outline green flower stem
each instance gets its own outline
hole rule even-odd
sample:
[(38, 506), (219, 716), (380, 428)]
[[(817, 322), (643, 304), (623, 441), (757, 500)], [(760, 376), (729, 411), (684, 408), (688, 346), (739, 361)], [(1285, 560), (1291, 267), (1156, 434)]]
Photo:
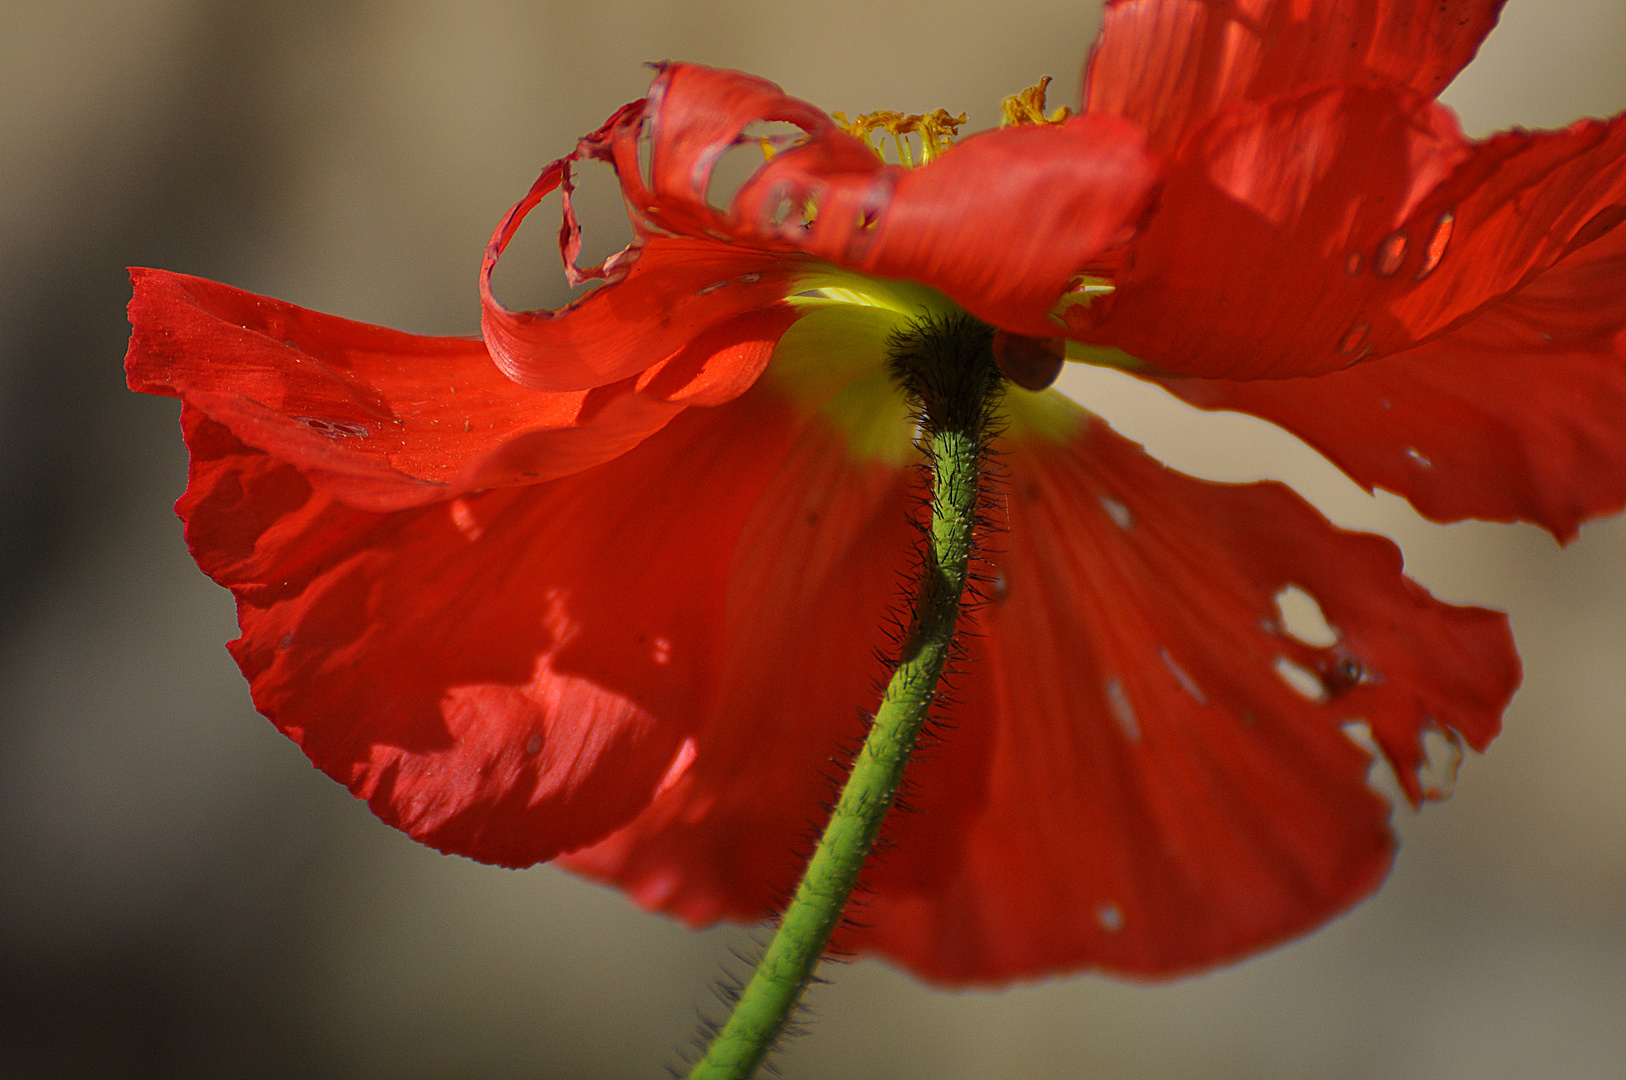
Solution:
[(773, 1045), (812, 978), (895, 797), (917, 737), (932, 704), (949, 652), (966, 582), (979, 489), (985, 408), (975, 401), (960, 424), (931, 436), (927, 450), (934, 467), (931, 531), (911, 628), (866, 740), (801, 881), (773, 939), (728, 1020), (689, 1075), (689, 1080), (744, 1080), (752, 1075)]

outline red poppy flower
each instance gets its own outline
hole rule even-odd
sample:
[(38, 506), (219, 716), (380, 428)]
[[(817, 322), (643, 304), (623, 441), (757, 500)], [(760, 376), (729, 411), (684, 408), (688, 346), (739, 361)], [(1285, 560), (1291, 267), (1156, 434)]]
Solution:
[[(1626, 250), (1626, 169), (1620, 121), (1470, 143), (1432, 97), (1476, 51), (1499, 2), (1125, 0), (1109, 5), (1081, 116), (973, 135), (918, 169), (888, 165), (824, 114), (754, 77), (676, 64), (544, 175), (495, 231), (482, 274), (484, 341), (423, 338), (349, 322), (184, 275), (136, 270), (128, 371), (134, 389), (181, 396), (192, 474), (178, 508), (199, 565), (237, 595), (242, 637), (231, 645), (261, 711), (386, 820), (436, 848), (514, 867), (554, 858), (691, 923), (762, 917), (791, 883), (829, 792), (829, 763), (861, 734), (912, 534), (919, 479), (908, 413), (881, 362), (892, 330), (922, 314), (962, 309), (1006, 332), (1012, 366), (1064, 335), (1075, 358), (1119, 364), (1205, 406), (1247, 409), (1294, 428), (1363, 482), (1394, 488), (1432, 516), (1536, 520), (1561, 535), (1626, 501), (1626, 305), (1616, 288)], [(1279, 484), (1208, 484), (1169, 471), (1053, 391), (1010, 388), (1003, 406), (1001, 514), (945, 738), (923, 752), (887, 853), (866, 870), (862, 918), (837, 944), (882, 954), (940, 982), (994, 982), (1084, 966), (1155, 976), (1226, 961), (1316, 925), (1376, 887), (1393, 855), (1388, 806), (1366, 783), (1372, 760), (1345, 731), (1363, 724), (1414, 804), (1425, 798), (1423, 738), (1485, 748), (1519, 677), (1504, 617), (1438, 603), (1405, 577), (1391, 542), (1339, 530)], [(490, 271), (526, 214), (554, 189), (564, 192), (566, 275), (601, 285), (559, 312), (508, 312), (490, 294)], [(573, 164), (591, 157), (614, 165), (637, 236), (628, 250), (583, 271), (570, 199)], [(723, 207), (707, 201), (714, 164), (765, 121), (797, 128)], [(1281, 596), (1316, 599), (1331, 640), (1301, 640), (1286, 625)]]

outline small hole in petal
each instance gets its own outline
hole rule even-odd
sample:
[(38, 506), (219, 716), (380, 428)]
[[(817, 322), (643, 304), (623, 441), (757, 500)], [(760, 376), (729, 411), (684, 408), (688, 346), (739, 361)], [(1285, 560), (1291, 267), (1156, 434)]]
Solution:
[(1120, 679), (1113, 676), (1106, 681), (1104, 691), (1112, 715), (1118, 726), (1127, 739), (1132, 742), (1140, 742), (1141, 733), (1135, 711)]
[(811, 228), (818, 216), (820, 203), (822, 198), (822, 192), (818, 190), (809, 192), (799, 208), (800, 225), (804, 229)]
[(1328, 698), (1327, 690), (1318, 675), (1284, 656), (1276, 659), (1275, 668), (1280, 678), (1293, 690), (1307, 700), (1319, 703), (1325, 702)]
[(1110, 933), (1116, 933), (1122, 930), (1124, 923), (1124, 916), (1121, 908), (1115, 903), (1107, 902), (1100, 905), (1096, 911), (1096, 919), (1101, 928)]
[(768, 219), (768, 224), (772, 227), (777, 228), (783, 225), (791, 216), (797, 205), (795, 199), (789, 194), (781, 193)]
[(1289, 584), (1280, 590), (1274, 597), (1281, 628), (1289, 635), (1304, 644), (1317, 648), (1326, 648), (1336, 643), (1341, 635), (1329, 625), (1317, 600), (1305, 590), (1296, 585)]
[(1449, 245), (1454, 229), (1454, 212), (1448, 210), (1438, 218), (1425, 250), (1423, 262), (1414, 278), (1418, 281), (1425, 280), (1441, 263)]
[(705, 191), (706, 202), (715, 210), (726, 213), (741, 187), (775, 155), (806, 140), (806, 133), (799, 127), (791, 123), (758, 121), (748, 125), (742, 133), (714, 162)]
[(1351, 721), (1341, 725), (1341, 732), (1366, 754), (1371, 762), (1365, 781), (1368, 787), (1388, 803), (1392, 811), (1409, 803), (1388, 759), (1372, 735), (1370, 725), (1364, 721)]
[(766, 223), (769, 229), (793, 241), (799, 240), (816, 219), (822, 192), (816, 188), (805, 190), (787, 188), (779, 192), (777, 199), (772, 204), (773, 208)]
[(1133, 514), (1124, 503), (1112, 497), (1103, 495), (1099, 501), (1108, 516), (1120, 529), (1128, 530), (1134, 526)]
[(1417, 776), (1425, 797), (1430, 800), (1439, 800), (1449, 797), (1452, 793), (1463, 757), (1462, 743), (1455, 732), (1434, 726), (1424, 730), (1422, 737), (1424, 760), (1418, 767)]
[(641, 122), (636, 140), (637, 162), (641, 181), (645, 189), (652, 187), (652, 161), (654, 140), (653, 136), (654, 120), (646, 116)]
[(1397, 231), (1384, 238), (1378, 247), (1373, 260), (1373, 272), (1375, 276), (1382, 278), (1393, 276), (1400, 268), (1406, 256), (1409, 244), (1409, 238), (1406, 233)]

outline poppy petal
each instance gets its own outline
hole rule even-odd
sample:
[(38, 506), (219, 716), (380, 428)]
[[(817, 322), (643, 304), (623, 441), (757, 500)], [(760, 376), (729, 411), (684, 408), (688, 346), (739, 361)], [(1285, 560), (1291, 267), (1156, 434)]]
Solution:
[(1450, 333), (1412, 350), (1313, 379), (1248, 381), (1169, 379), (1163, 385), (1196, 406), (1253, 413), (1284, 426), (1322, 451), (1360, 484), (1394, 490), (1432, 520), (1449, 522), (1467, 518), (1538, 523), (1566, 542), (1584, 520), (1621, 510), (1626, 499), (1626, 317), (1626, 228), (1616, 228)]
[[(1128, 242), (1156, 177), (1137, 130), (1112, 118), (1075, 118), (1064, 124), (1013, 127), (969, 136), (924, 167), (881, 166), (870, 151), (867, 169), (855, 172), (829, 150), (855, 141), (840, 132), (778, 154), (740, 187), (723, 228), (744, 242), (787, 244), (824, 261), (871, 276), (907, 279), (934, 287), (983, 320), (1007, 330), (1042, 338), (1057, 333), (1049, 313), (1080, 271), (1105, 251)], [(780, 221), (785, 206), (804, 208), (802, 213)]]
[(1101, 34), (1085, 68), (1085, 110), (1133, 119), (1148, 130), (1154, 150), (1172, 155), (1185, 136), (1230, 102), (1264, 100), (1322, 83), (1389, 81), (1434, 98), (1471, 59), (1496, 22), (1504, 0), (1451, 0), (1423, 3), (1413, 0), (1257, 0), (1241, 4), (1216, 0), (1112, 0), (1105, 7)]
[(244, 443), (189, 402), (182, 411), (193, 464), (189, 489), (178, 505), (193, 553), (203, 568), (237, 595), (242, 637), (231, 646), (260, 708), (325, 771), (368, 802), (380, 817), (433, 847), (508, 866), (529, 865), (598, 839), (643, 810), (696, 733), (722, 675), (723, 597), (738, 536), (792, 440), (784, 409), (757, 396), (718, 409), (688, 409), (660, 432), (608, 464), (550, 483), (473, 493), (445, 502), (384, 514), (353, 510), (318, 490), (294, 467)]
[[(851, 456), (846, 436), (816, 414), (809, 419), (741, 534), (727, 590), (726, 636), (719, 687), (706, 723), (694, 736), (692, 764), (671, 779), (645, 813), (598, 845), (563, 858), (562, 866), (625, 889), (637, 902), (699, 926), (724, 918), (754, 921), (780, 905), (793, 888), (840, 782), (840, 765), (858, 744), (887, 672), (877, 656), (893, 647), (886, 628), (902, 611), (905, 572), (918, 539), (908, 511), (921, 503), (915, 470)], [(951, 811), (936, 824), (951, 830), (962, 818)]]
[[(1394, 845), (1387, 804), (1366, 784), (1371, 761), (1342, 728), (1362, 722), (1413, 802), (1434, 794), (1423, 776), (1425, 735), (1482, 749), (1491, 741), (1520, 671), (1504, 615), (1441, 604), (1401, 574), (1400, 552), (1387, 539), (1339, 531), (1280, 484), (1220, 485), (1176, 475), (1090, 417), (1067, 443), (1021, 439), (1004, 447), (1009, 531), (998, 538), (992, 600), (980, 610), (966, 663), (978, 676), (957, 689), (953, 731), (912, 776), (921, 790), (961, 784), (971, 770), (985, 771), (983, 782), (952, 792), (978, 804), (951, 844), (917, 845), (910, 831), (930, 813), (889, 823), (896, 845), (864, 879), (870, 891), (842, 945), (888, 955), (934, 981), (992, 983), (1089, 966), (1131, 975), (1164, 976), (1211, 966), (1308, 930), (1368, 894), (1387, 872)], [(1278, 597), (1289, 585), (1314, 598), (1335, 636), (1330, 641), (1284, 615)], [(930, 888), (907, 888), (911, 876), (939, 878)]]
[[(568, 163), (597, 153), (589, 135), (572, 156), (550, 164), (528, 194), (502, 218), (487, 248), (481, 268), (482, 334), (495, 364), (512, 380), (532, 390), (551, 392), (579, 391), (610, 384), (635, 375), (694, 345), (695, 340), (752, 312), (771, 307), (794, 290), (792, 283), (805, 266), (782, 255), (734, 248), (712, 239), (639, 236), (632, 246), (585, 274), (575, 269), (573, 248), (579, 247), (579, 230), (568, 202), (560, 238), (568, 276), (579, 281), (598, 276), (607, 282), (557, 311), (510, 311), (495, 298), (490, 279), (502, 254), (531, 209), (568, 178)], [(736, 381), (747, 387), (766, 361), (766, 353), (755, 366), (745, 365)], [(723, 357), (733, 342), (723, 341), (718, 350)], [(711, 360), (711, 367), (731, 367), (720, 360)]]
[(1584, 121), (1556, 133), (1509, 132), (1477, 145), (1463, 140), (1450, 111), (1405, 91), (1374, 87), (1329, 87), (1261, 105), (1234, 105), (1186, 143), (1161, 196), (1160, 208), (1134, 246), (1110, 299), (1066, 311), (1074, 336), (1120, 349), (1164, 373), (1212, 378), (1249, 379), (1319, 375), (1409, 349), (1450, 329), (1619, 223), (1626, 198), (1626, 121)]
[[(676, 63), (662, 65), (646, 101), (626, 108), (549, 170), (500, 227), (486, 256), (484, 329), (496, 360), (513, 378), (538, 389), (561, 390), (627, 376), (702, 327), (796, 290), (786, 285), (812, 269), (810, 258), (869, 275), (906, 279), (941, 290), (973, 314), (1011, 331), (1048, 339), (1058, 330), (1048, 313), (1086, 263), (1128, 241), (1159, 177), (1138, 127), (1115, 117), (1078, 117), (1065, 124), (1013, 128), (971, 136), (920, 169), (889, 165), (818, 110), (754, 76)], [(489, 295), (489, 270), (521, 219), (543, 194), (568, 183), (570, 163), (586, 156), (614, 165), (638, 237), (628, 249), (580, 275), (605, 277), (607, 284), (559, 314), (505, 312)], [(758, 167), (723, 208), (707, 198), (716, 164), (733, 147), (760, 153), (751, 126), (773, 122), (794, 124), (803, 133)], [(575, 223), (568, 206), (561, 236), (568, 266)]]
[(657, 430), (688, 405), (718, 404), (744, 391), (759, 374), (796, 312), (782, 302), (756, 308), (697, 335), (635, 379), (572, 393), (539, 394), (503, 376), (477, 340), (417, 336), (329, 316), (188, 275), (137, 269), (130, 311), (133, 331), (125, 365), (132, 390), (184, 397), (249, 444), (299, 468), (322, 492), (358, 509), (384, 511), (438, 502), (468, 491), (548, 480), (606, 462)]
[[(1211, 965), (1311, 928), (1370, 892), (1386, 872), (1393, 850), (1388, 804), (1366, 783), (1371, 760), (1343, 729), (1363, 722), (1414, 801), (1434, 795), (1424, 775), (1424, 734), (1485, 748), (1519, 676), (1504, 616), (1440, 604), (1400, 575), (1400, 553), (1385, 539), (1340, 532), (1280, 485), (1223, 486), (1192, 480), (1166, 470), (1092, 419), (1066, 445), (1018, 434), (1002, 455), (1009, 532), (989, 540), (993, 573), (967, 643), (969, 679), (954, 682), (942, 725), (918, 753), (883, 853), (866, 869), (854, 922), (838, 934), (837, 947), (883, 953), (937, 982), (997, 982), (1093, 965), (1129, 974), (1166, 975)], [(788, 894), (833, 792), (833, 755), (856, 745), (881, 672), (871, 655), (886, 640), (862, 633), (899, 595), (894, 573), (913, 543), (906, 510), (920, 494), (907, 469), (861, 470), (832, 432), (811, 428), (742, 534), (732, 585), (722, 692), (685, 768), (632, 824), (562, 863), (692, 923), (763, 917)], [(1297, 640), (1286, 626), (1276, 597), (1291, 584), (1316, 597), (1339, 635), (1332, 643)]]
[[(834, 217), (826, 230), (815, 223), (809, 249), (845, 266), (883, 277), (902, 277), (932, 285), (960, 303), (968, 312), (1001, 329), (1039, 338), (1053, 337), (1060, 329), (1049, 313), (1087, 263), (1129, 240), (1156, 178), (1138, 131), (1100, 118), (1076, 117), (1063, 124), (1012, 127), (969, 137), (926, 167), (908, 170), (898, 177), (889, 207), (878, 212), (873, 226), (855, 227)], [(779, 177), (764, 174), (763, 189)]]

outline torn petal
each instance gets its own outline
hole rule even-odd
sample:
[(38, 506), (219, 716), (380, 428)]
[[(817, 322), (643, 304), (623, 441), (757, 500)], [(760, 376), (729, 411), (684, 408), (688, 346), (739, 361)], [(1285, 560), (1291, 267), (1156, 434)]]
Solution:
[(1626, 228), (1617, 228), (1575, 251), (1519, 290), (1493, 303), (1458, 328), (1412, 350), (1312, 379), (1251, 381), (1163, 379), (1164, 385), (1194, 405), (1248, 412), (1280, 424), (1318, 448), (1359, 483), (1397, 492), (1432, 520), (1533, 521), (1567, 542), (1585, 520), (1620, 510), (1626, 499), (1626, 305)]
[[(1082, 267), (1129, 240), (1160, 176), (1138, 127), (1113, 117), (1076, 118), (1063, 124), (1013, 128), (971, 136), (918, 169), (884, 165), (866, 145), (840, 129), (829, 116), (758, 78), (682, 64), (663, 64), (640, 111), (625, 112), (602, 132), (639, 234), (655, 237), (629, 255), (627, 276), (604, 287), (606, 293), (631, 287), (662, 234), (708, 243), (708, 258), (741, 260), (739, 269), (709, 279), (737, 276), (751, 258), (765, 260), (756, 270), (770, 276), (774, 267), (806, 268), (795, 256), (807, 256), (865, 274), (914, 281), (940, 290), (980, 319), (1029, 336), (1047, 338), (1059, 332), (1050, 311)], [(716, 164), (753, 124), (794, 123), (807, 137), (775, 154), (742, 184), (727, 208), (713, 207), (706, 198)], [(526, 326), (497, 311), (487, 294), (487, 335), (504, 370), (540, 389), (568, 389), (563, 374), (540, 370), (544, 316), (531, 316)], [(583, 359), (596, 380), (630, 372), (635, 366), (622, 343), (603, 344), (606, 360)], [(547, 173), (493, 240), (487, 271), (517, 222), (553, 184)], [(640, 139), (649, 142), (650, 168), (647, 184), (637, 166)], [(763, 278), (757, 286), (765, 294), (783, 286)], [(696, 322), (711, 317), (706, 306), (692, 306)], [(593, 319), (577, 319), (575, 325), (597, 334)], [(671, 299), (652, 300), (651, 313)]]
[[(995, 561), (1003, 583), (998, 602), (979, 609), (966, 663), (979, 677), (957, 686), (949, 739), (911, 770), (918, 791), (953, 791), (973, 806), (964, 833), (917, 845), (922, 816), (900, 815), (886, 826), (894, 844), (864, 877), (867, 893), (842, 946), (882, 953), (937, 982), (990, 983), (1089, 966), (1146, 977), (1209, 967), (1309, 930), (1371, 892), (1387, 870), (1393, 852), (1389, 805), (1366, 784), (1370, 760), (1342, 731), (1351, 718), (1363, 718), (1413, 801), (1430, 795), (1419, 772), (1429, 731), (1484, 748), (1520, 673), (1503, 615), (1439, 603), (1402, 575), (1399, 552), (1387, 539), (1339, 531), (1282, 485), (1213, 485), (1168, 471), (1094, 419), (1076, 418), (1071, 438), (1013, 437), (1002, 449), (1007, 511)], [(1276, 597), (1291, 583), (1316, 599), (1338, 638), (1322, 648), (1297, 639), (1282, 623)], [(1278, 674), (1280, 660), (1302, 670), (1313, 688), (1301, 693)], [(1134, 529), (1124, 530), (1103, 507), (1108, 498), (1133, 513)]]

